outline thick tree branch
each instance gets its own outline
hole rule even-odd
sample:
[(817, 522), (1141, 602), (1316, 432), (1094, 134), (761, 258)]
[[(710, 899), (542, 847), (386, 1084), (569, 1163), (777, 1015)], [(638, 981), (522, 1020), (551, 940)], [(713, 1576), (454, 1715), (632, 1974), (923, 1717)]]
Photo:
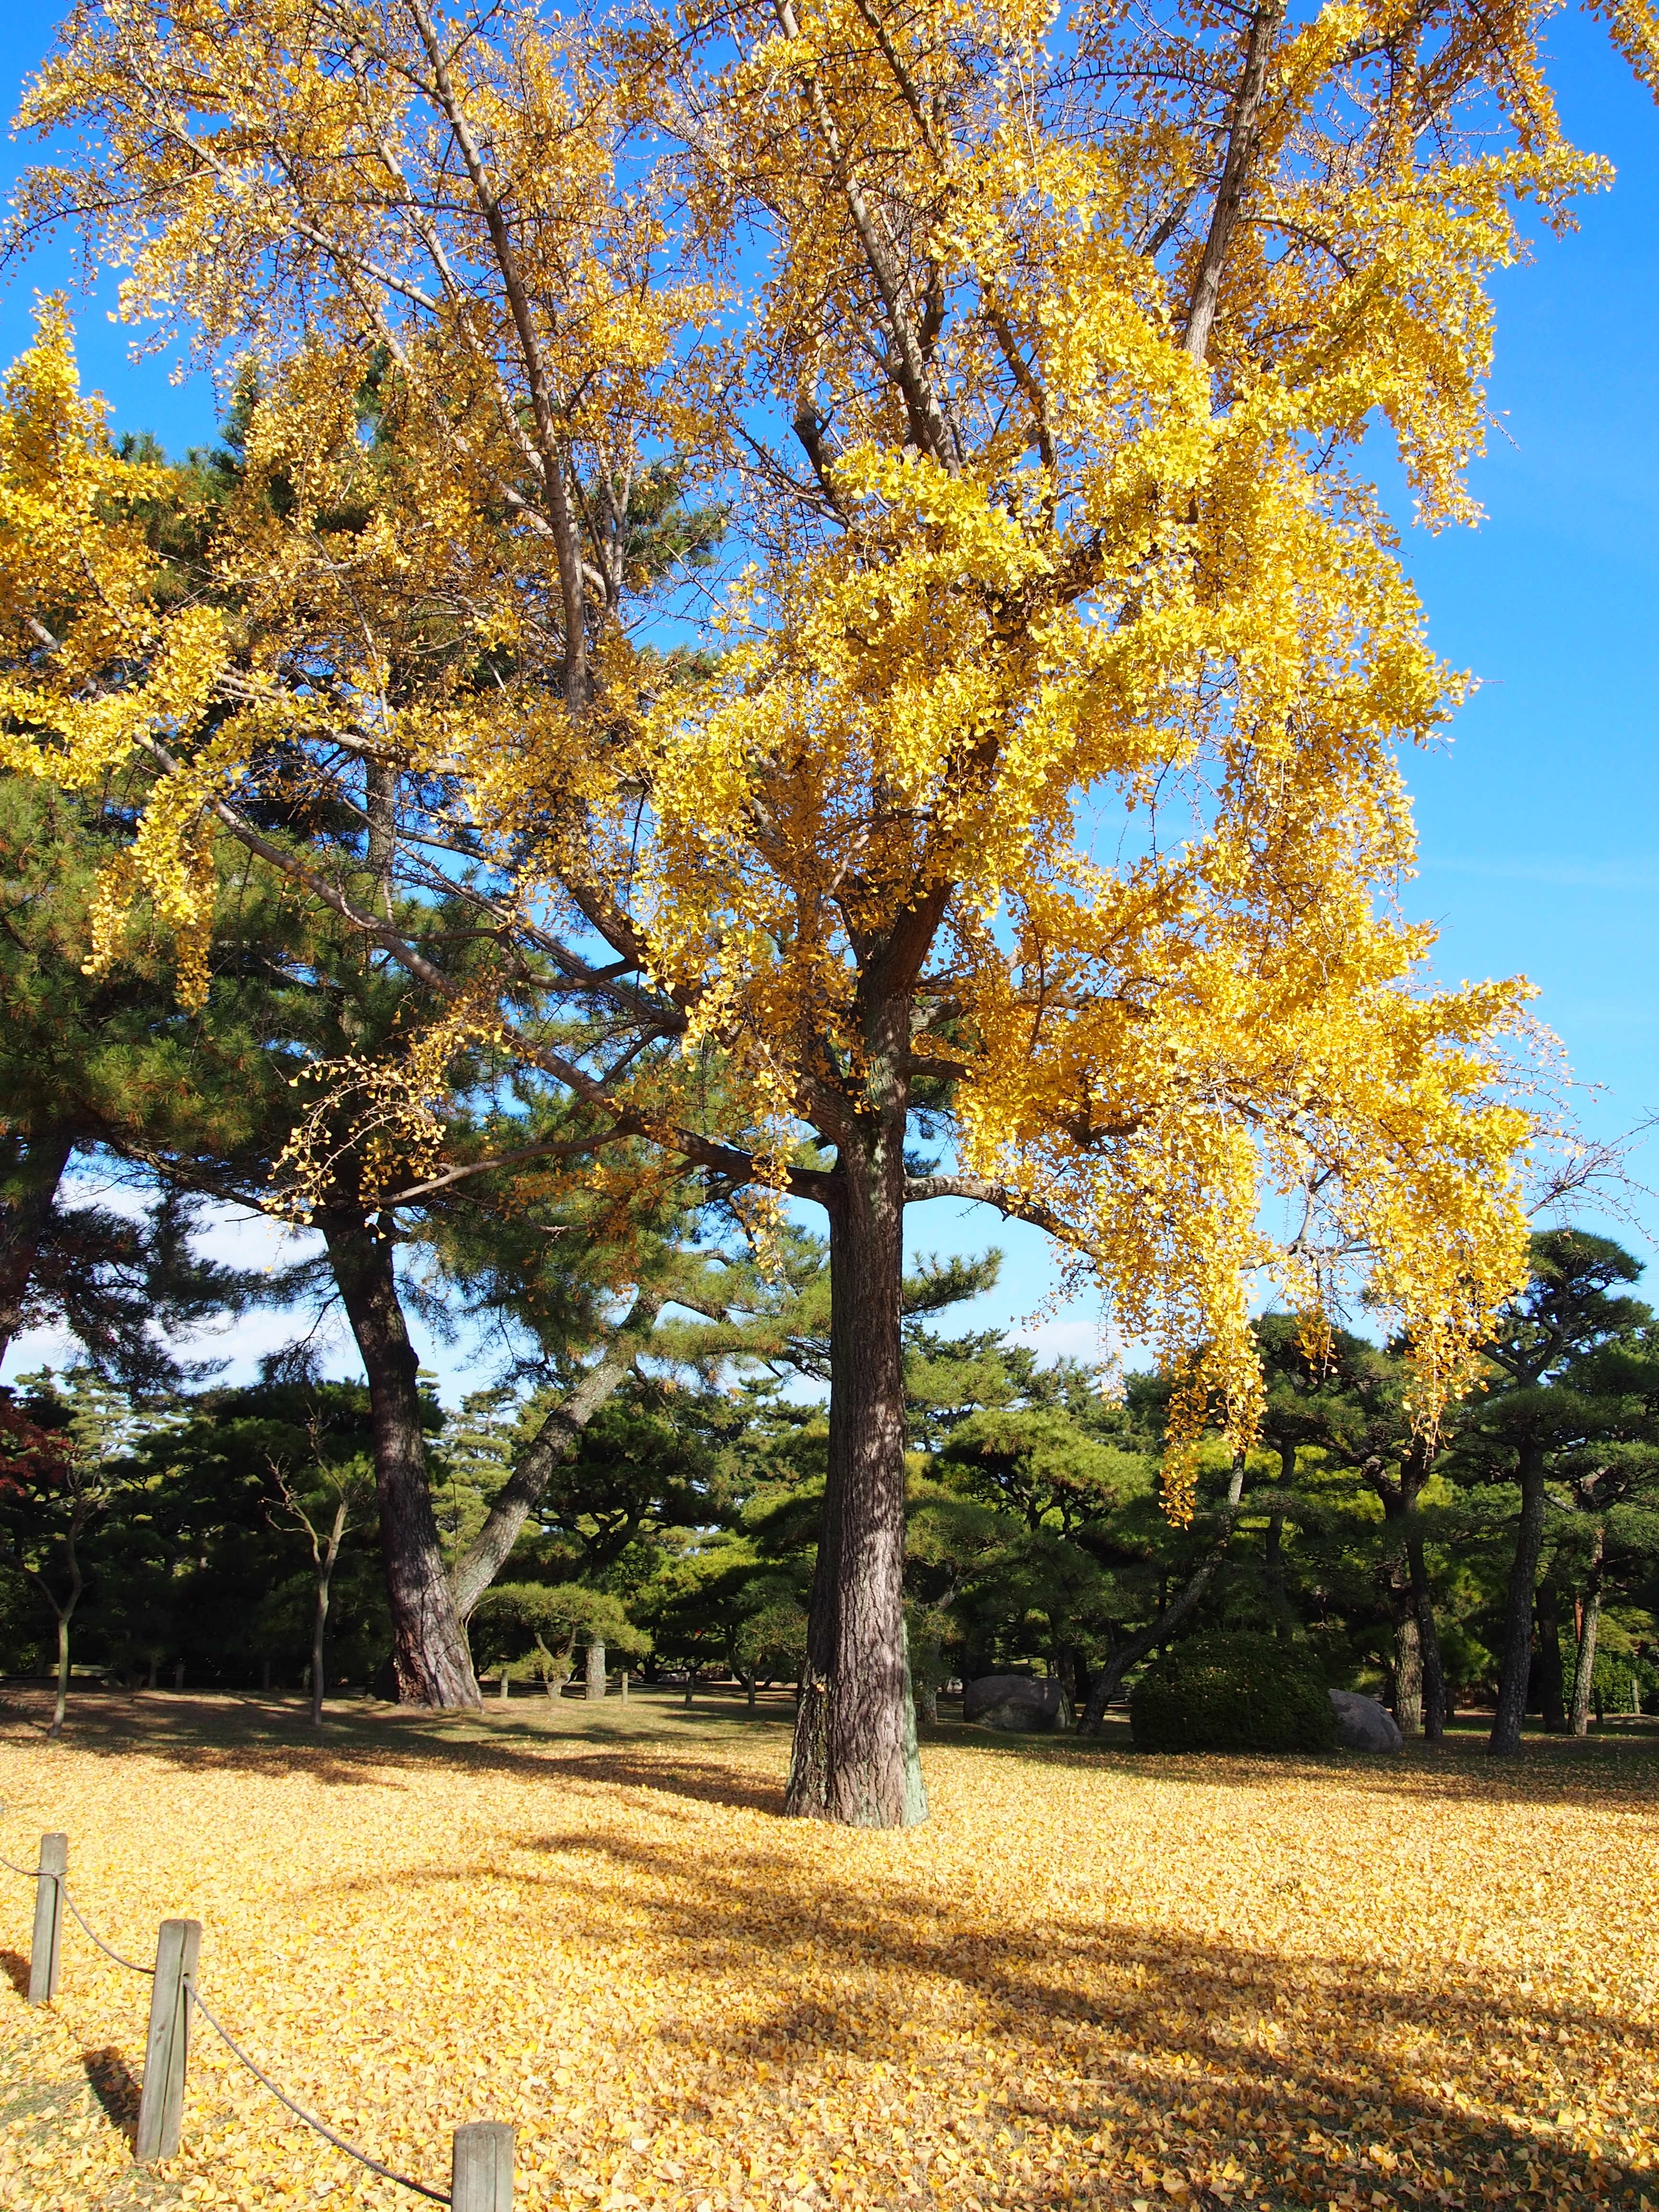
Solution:
[[(878, 233), (877, 224), (816, 73), (805, 72), (800, 82), (832, 165), (836, 184), (847, 206), (866, 261), (881, 301), (890, 362), (905, 408), (914, 445), (952, 475), (957, 473), (947, 429), (907, 313), (906, 289)], [(775, 0), (776, 18), (787, 38), (796, 41), (802, 36), (792, 0)]]
[(608, 1130), (583, 1139), (556, 1141), (527, 1146), (453, 1167), (439, 1176), (385, 1197), (379, 1201), (383, 1207), (404, 1206), (474, 1176), (538, 1159), (575, 1157), (592, 1152), (614, 1140), (614, 1132)]
[(1284, 0), (1264, 0), (1251, 16), (1241, 75), (1230, 118), (1226, 152), (1188, 307), (1183, 343), (1188, 356), (1200, 363), (1205, 360), (1218, 301), (1221, 278), (1257, 152), (1259, 127), (1265, 100), (1268, 60), (1284, 15)]
[(587, 665), (580, 550), (566, 482), (563, 444), (556, 434), (549, 374), (516, 252), (502, 209), (455, 88), (439, 37), (423, 0), (404, 0), (428, 57), (433, 79), (431, 91), (450, 126), (489, 234), (525, 364), (539, 447), (539, 457), (554, 534), (565, 626), (565, 686), (567, 703), (575, 711), (586, 704)]
[(1092, 1243), (1085, 1231), (1066, 1220), (1045, 1204), (998, 1184), (979, 1178), (952, 1174), (906, 1177), (903, 1195), (906, 1205), (937, 1198), (956, 1197), (986, 1204), (996, 1209), (1006, 1218), (1019, 1219), (1040, 1227), (1060, 1240), (1085, 1249)]

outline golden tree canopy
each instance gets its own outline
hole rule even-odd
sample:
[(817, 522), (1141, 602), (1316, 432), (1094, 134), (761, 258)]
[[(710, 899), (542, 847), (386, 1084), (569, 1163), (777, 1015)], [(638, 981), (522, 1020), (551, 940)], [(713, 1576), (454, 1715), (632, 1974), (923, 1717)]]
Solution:
[[(17, 232), (69, 216), (126, 269), (125, 311), (221, 358), (251, 349), (261, 380), (242, 486), (195, 593), (166, 599), (124, 512), (137, 495), (76, 389), (58, 311), (9, 385), (0, 487), (8, 764), (80, 784), (137, 762), (149, 806), (105, 934), (139, 888), (186, 934), (205, 912), (201, 839), (215, 823), (329, 896), (300, 839), (256, 829), (248, 810), (392, 782), (406, 883), (471, 886), (501, 961), (450, 993), (458, 1034), (486, 1030), (586, 1104), (595, 1131), (650, 1136), (730, 1186), (834, 1199), (855, 1159), (896, 1202), (974, 1195), (1055, 1229), (1127, 1328), (1188, 1363), (1178, 1429), (1219, 1393), (1242, 1444), (1259, 1391), (1246, 1316), (1270, 1291), (1311, 1318), (1360, 1277), (1413, 1342), (1430, 1422), (1525, 1262), (1516, 1164), (1531, 1124), (1504, 1067), (1525, 986), (1431, 987), (1431, 934), (1399, 908), (1414, 848), (1400, 756), (1444, 726), (1462, 688), (1431, 653), (1363, 442), (1386, 423), (1430, 525), (1473, 517), (1462, 473), (1483, 433), (1491, 271), (1520, 255), (1519, 208), (1555, 224), (1605, 168), (1563, 142), (1539, 60), (1545, 8), (1366, 1), (1138, 9), (839, 0), (567, 22), (525, 6), (431, 15), (420, 0), (187, 0), (168, 9), (82, 5), (24, 105), (27, 125), (82, 135), (85, 155), (33, 179)], [(696, 655), (682, 650), (699, 606), (646, 487), (724, 509), (732, 570)], [(360, 914), (364, 933), (445, 988), (444, 955)], [(1609, 10), (1614, 42), (1653, 80), (1651, 17)], [(899, 1157), (918, 1115), (939, 1117), (953, 1156), (930, 1167)], [(562, 1028), (574, 996), (593, 1018), (580, 1049)]]

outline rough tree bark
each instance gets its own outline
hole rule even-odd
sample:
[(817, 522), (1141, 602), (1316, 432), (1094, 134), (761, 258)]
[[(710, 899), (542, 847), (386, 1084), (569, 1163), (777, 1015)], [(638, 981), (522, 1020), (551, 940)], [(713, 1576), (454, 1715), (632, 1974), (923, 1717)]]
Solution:
[(1423, 1537), (1417, 1531), (1419, 1499), (1432, 1468), (1433, 1452), (1419, 1440), (1402, 1451), (1396, 1477), (1388, 1475), (1382, 1457), (1375, 1455), (1364, 1463), (1364, 1476), (1382, 1504), (1384, 1514), (1383, 1553), (1391, 1587), (1391, 1609), (1395, 1628), (1395, 1715), (1402, 1734), (1439, 1739), (1443, 1734), (1445, 1711), (1443, 1672)]
[(79, 1567), (72, 1562), (71, 1590), (67, 1603), (57, 1610), (57, 1637), (58, 1654), (53, 1717), (48, 1730), (48, 1741), (60, 1739), (65, 1722), (67, 1698), (70, 1679), (70, 1634), (72, 1617), (82, 1588)]
[(1517, 1474), (1522, 1504), (1507, 1592), (1505, 1634), (1497, 1708), (1487, 1747), (1493, 1755), (1512, 1755), (1520, 1750), (1532, 1652), (1534, 1594), (1542, 1540), (1546, 1494), (1546, 1468), (1542, 1448), (1529, 1443), (1523, 1449)]
[(1419, 1620), (1414, 1607), (1408, 1607), (1401, 1613), (1396, 1623), (1394, 1707), (1395, 1718), (1402, 1735), (1415, 1736), (1423, 1732), (1423, 1670)]
[(332, 1270), (368, 1378), (381, 1542), (393, 1638), (393, 1665), (399, 1703), (441, 1709), (477, 1706), (480, 1698), (468, 1645), (447, 1578), (430, 1492), (421, 1419), (417, 1358), (409, 1338), (395, 1282), (392, 1245), (360, 1218), (319, 1212), (317, 1224), (325, 1237)]
[(1578, 1645), (1571, 1700), (1571, 1725), (1574, 1735), (1586, 1735), (1592, 1700), (1592, 1688), (1601, 1604), (1605, 1529), (1598, 1522), (1593, 1534), (1590, 1558), (1582, 1593)]
[(606, 1648), (603, 1642), (596, 1638), (588, 1643), (586, 1656), (586, 1698), (590, 1701), (603, 1699), (606, 1694)]
[(904, 1182), (902, 1103), (865, 1117), (841, 1146), (837, 1194), (830, 1204), (833, 1390), (830, 1412), (829, 1471), (811, 1606), (807, 1654), (786, 1806), (789, 1814), (863, 1826), (897, 1826), (926, 1816), (914, 1743), (902, 1613), (905, 1472), (901, 1321)]
[(1273, 46), (1285, 13), (1282, 0), (1270, 0), (1250, 15), (1241, 55), (1240, 70), (1229, 118), (1226, 145), (1208, 228), (1192, 286), (1183, 341), (1185, 349), (1194, 362), (1204, 362), (1219, 300), (1221, 280), (1249, 185), (1271, 88), (1270, 66)]

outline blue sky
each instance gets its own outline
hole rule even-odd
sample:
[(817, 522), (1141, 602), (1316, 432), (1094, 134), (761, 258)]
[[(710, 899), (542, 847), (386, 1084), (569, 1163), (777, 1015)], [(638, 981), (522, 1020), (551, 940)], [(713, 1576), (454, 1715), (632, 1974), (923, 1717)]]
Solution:
[[(1436, 969), (1447, 982), (1522, 972), (1540, 988), (1535, 1011), (1565, 1043), (1589, 1133), (1611, 1139), (1659, 1112), (1659, 1025), (1651, 979), (1659, 963), (1659, 114), (1593, 23), (1571, 14), (1554, 25), (1555, 79), (1570, 134), (1615, 164), (1615, 186), (1583, 204), (1576, 235), (1537, 239), (1533, 263), (1500, 276), (1493, 434), (1472, 479), (1486, 521), (1433, 537), (1410, 527), (1409, 501), (1397, 498), (1407, 561), (1428, 607), (1436, 646), (1481, 684), (1443, 750), (1410, 762), (1423, 858), (1409, 908), (1440, 927)], [(212, 396), (200, 376), (172, 385), (164, 362), (131, 368), (104, 295), (78, 308), (83, 376), (112, 400), (116, 428), (152, 428), (173, 451), (211, 434)], [(912, 1243), (923, 1249), (978, 1249), (998, 1242), (1009, 1254), (1002, 1289), (973, 1314), (975, 1322), (1026, 1322), (1051, 1285), (1041, 1238), (939, 1203), (911, 1213)], [(15, 0), (0, 26), (0, 75), (9, 98), (47, 47), (58, 10)], [(67, 282), (67, 257), (44, 254), (0, 296), (0, 355), (8, 359), (27, 342), (32, 291)], [(1096, 1356), (1097, 1317), (1075, 1307), (1041, 1320), (1033, 1333), (1053, 1349)], [(1644, 1230), (1602, 1222), (1651, 1260), (1659, 1205), (1637, 1194)], [(433, 1349), (449, 1395), (465, 1384), (466, 1352)], [(1659, 1187), (1659, 1139), (1632, 1156), (1635, 1175)], [(245, 1323), (236, 1331), (239, 1370), (255, 1346)], [(4, 149), (9, 178), (27, 153)], [(228, 1226), (226, 1249), (248, 1240)]]

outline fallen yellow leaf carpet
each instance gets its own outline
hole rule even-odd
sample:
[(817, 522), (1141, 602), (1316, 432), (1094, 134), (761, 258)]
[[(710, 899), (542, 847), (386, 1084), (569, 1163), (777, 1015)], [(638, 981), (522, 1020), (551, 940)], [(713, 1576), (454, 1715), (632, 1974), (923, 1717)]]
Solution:
[[(70, 1890), (94, 1927), (128, 1956), (149, 1960), (163, 1916), (202, 1920), (201, 1990), (226, 2026), (292, 2094), (385, 2162), (441, 2186), (454, 2124), (490, 2116), (520, 2130), (516, 2205), (602, 2212), (1094, 2206), (1659, 2206), (1659, 1765), (1635, 1747), (1562, 1746), (1497, 1768), (1467, 1750), (1416, 1748), (1395, 1761), (1168, 1759), (941, 1729), (925, 1753), (932, 1820), (905, 1834), (848, 1834), (780, 1818), (787, 1714), (692, 1713), (663, 1696), (592, 1708), (530, 1700), (462, 1723), (349, 1707), (319, 1741), (276, 1700), (85, 1698), (58, 1747), (18, 1699), (0, 1719), (0, 1852), (32, 1865), (42, 1831), (68, 1832)], [(61, 1996), (46, 2013), (24, 2003), (31, 1886), (0, 1874), (0, 2202), (11, 2212), (61, 2208), (418, 2205), (304, 2130), (198, 2025), (193, 2034), (182, 2155), (153, 2175), (131, 2167), (130, 2129), (149, 1989), (68, 1929)]]

